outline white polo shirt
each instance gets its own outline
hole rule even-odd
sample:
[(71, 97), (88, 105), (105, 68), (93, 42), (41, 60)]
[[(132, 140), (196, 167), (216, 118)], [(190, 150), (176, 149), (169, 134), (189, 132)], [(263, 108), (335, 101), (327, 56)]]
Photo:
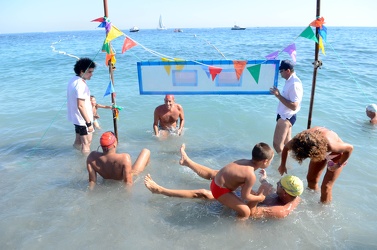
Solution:
[(93, 121), (93, 113), (91, 104), (90, 99), (90, 91), (86, 83), (82, 78), (78, 76), (74, 76), (69, 82), (67, 88), (67, 116), (68, 120), (74, 124), (82, 126), (86, 126), (86, 122), (79, 111), (77, 104), (77, 99), (85, 99), (85, 106), (88, 117)]
[(303, 95), (303, 87), (301, 81), (296, 75), (294, 72), (286, 81), (282, 91), (280, 94), (286, 99), (291, 101), (292, 102), (298, 102), (299, 104), (296, 110), (289, 109), (289, 108), (285, 106), (280, 100), (277, 108), (277, 112), (281, 117), (283, 119), (290, 119), (294, 114), (298, 113), (301, 108), (301, 103)]

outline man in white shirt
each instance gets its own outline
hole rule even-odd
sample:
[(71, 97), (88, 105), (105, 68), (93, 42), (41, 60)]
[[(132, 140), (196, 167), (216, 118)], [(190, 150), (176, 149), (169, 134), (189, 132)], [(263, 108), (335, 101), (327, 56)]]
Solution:
[(73, 145), (76, 149), (80, 150), (85, 155), (90, 154), (90, 146), (92, 139), (92, 132), (94, 131), (92, 123), (93, 117), (92, 108), (90, 100), (90, 91), (86, 82), (86, 80), (90, 80), (96, 66), (92, 60), (88, 58), (80, 58), (76, 63), (74, 67), (74, 71), (76, 74), (69, 82), (67, 88), (67, 108), (68, 120), (72, 122), (75, 127), (75, 131), (76, 135), (75, 140)]
[(276, 121), (277, 121), (274, 134), (273, 145), (274, 148), (279, 155), (282, 151), (284, 146), (291, 138), (291, 134), (292, 128), (296, 120), (296, 115), (299, 111), (301, 107), (301, 103), (303, 95), (303, 87), (300, 79), (296, 75), (294, 70), (294, 66), (292, 62), (288, 60), (283, 60), (280, 65), (279, 70), (282, 78), (287, 79), (284, 86), (281, 94), (276, 87), (270, 89), (271, 94), (273, 94), (278, 98), (279, 102), (277, 110), (277, 116)]

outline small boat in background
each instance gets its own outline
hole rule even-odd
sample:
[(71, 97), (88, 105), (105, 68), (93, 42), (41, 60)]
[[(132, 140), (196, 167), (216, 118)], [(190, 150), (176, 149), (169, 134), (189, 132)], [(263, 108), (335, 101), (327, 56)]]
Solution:
[(136, 26), (134, 26), (128, 31), (133, 32), (138, 32), (139, 30), (140, 29)]
[(230, 29), (233, 30), (244, 30), (247, 28), (239, 26), (237, 25), (235, 25)]
[(181, 29), (175, 29), (174, 32), (183, 32), (183, 30)]
[(167, 29), (164, 24), (162, 18), (161, 14), (159, 18), (158, 28), (156, 29), (161, 30), (166, 30)]

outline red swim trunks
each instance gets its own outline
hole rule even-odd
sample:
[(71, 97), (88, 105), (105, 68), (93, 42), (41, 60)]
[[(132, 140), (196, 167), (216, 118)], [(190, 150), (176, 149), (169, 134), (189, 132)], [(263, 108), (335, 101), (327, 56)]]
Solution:
[(233, 191), (227, 188), (224, 188), (220, 187), (215, 183), (214, 179), (213, 179), (210, 185), (210, 189), (215, 199), (217, 199), (224, 194), (231, 192)]

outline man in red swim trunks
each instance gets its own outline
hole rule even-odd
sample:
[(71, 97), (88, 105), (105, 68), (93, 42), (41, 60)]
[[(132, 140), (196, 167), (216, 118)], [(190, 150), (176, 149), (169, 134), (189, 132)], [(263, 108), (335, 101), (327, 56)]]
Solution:
[(150, 158), (150, 152), (148, 149), (144, 148), (139, 155), (137, 159), (133, 165), (132, 164), (130, 155), (126, 153), (116, 153), (117, 143), (118, 143), (114, 133), (110, 131), (103, 133), (100, 139), (100, 142), (103, 152), (92, 151), (87, 158), (87, 168), (89, 176), (89, 188), (92, 190), (96, 184), (97, 178), (97, 173), (105, 179), (122, 180), (126, 183), (126, 187), (132, 185), (133, 181), (132, 176), (137, 174), (143, 171), (145, 167), (148, 163)]
[[(268, 167), (273, 159), (274, 153), (273, 149), (265, 143), (262, 142), (255, 145), (252, 151), (252, 159), (241, 159), (228, 164), (220, 170), (215, 170), (199, 164), (191, 160), (187, 155), (185, 151), (185, 145), (181, 145), (181, 157), (180, 164), (189, 167), (201, 177), (212, 181), (210, 187), (211, 191), (210, 195), (206, 190), (194, 190), (194, 194), (193, 198), (198, 197), (209, 198), (213, 197), (224, 205), (236, 211), (239, 217), (243, 219), (249, 218), (251, 214), (251, 208), (255, 207), (257, 203), (264, 201), (265, 197), (263, 190), (259, 190), (258, 193), (252, 192), (252, 188), (256, 180), (255, 170), (260, 169), (264, 169)], [(234, 191), (241, 186), (241, 197), (238, 197), (233, 191)], [(148, 189), (148, 179), (146, 176), (145, 183)], [(182, 197), (188, 197), (186, 193), (182, 193)], [(171, 196), (175, 196), (172, 192)]]

